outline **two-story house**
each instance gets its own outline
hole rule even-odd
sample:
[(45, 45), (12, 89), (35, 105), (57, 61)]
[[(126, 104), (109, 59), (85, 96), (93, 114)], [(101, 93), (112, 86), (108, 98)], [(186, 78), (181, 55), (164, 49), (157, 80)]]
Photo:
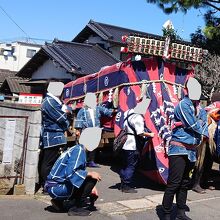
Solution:
[(36, 53), (41, 47), (41, 45), (37, 44), (30, 43), (24, 42), (15, 42), (11, 43), (0, 43), (0, 69), (4, 69), (6, 70), (18, 72)]

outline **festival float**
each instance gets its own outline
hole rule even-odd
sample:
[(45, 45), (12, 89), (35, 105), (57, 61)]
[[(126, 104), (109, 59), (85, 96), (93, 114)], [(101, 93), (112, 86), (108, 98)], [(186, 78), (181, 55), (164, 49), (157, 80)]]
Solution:
[[(160, 38), (153, 38), (147, 35), (136, 35), (134, 32), (127, 36), (122, 36), (123, 41), (126, 43), (126, 47), (121, 48), (121, 52), (127, 54), (127, 60), (111, 66), (104, 67), (98, 72), (80, 78), (65, 85), (64, 92), (64, 101), (74, 109), (82, 107), (85, 94), (89, 92), (95, 93), (99, 104), (111, 103), (113, 107), (118, 109), (117, 115), (112, 119), (104, 119), (103, 124), (105, 137), (113, 137), (118, 135), (123, 124), (124, 112), (127, 110), (135, 107), (137, 102), (145, 95), (152, 100), (145, 116), (146, 124), (151, 131), (155, 133), (152, 143), (145, 146), (141, 164), (141, 172), (154, 181), (161, 184), (166, 184), (168, 173), (168, 160), (166, 152), (171, 136), (171, 131), (174, 109), (185, 93), (185, 83), (189, 77), (194, 75), (194, 67), (202, 62), (203, 58), (207, 51), (183, 41), (174, 40), (170, 34)], [(172, 29), (168, 27), (166, 30)]]

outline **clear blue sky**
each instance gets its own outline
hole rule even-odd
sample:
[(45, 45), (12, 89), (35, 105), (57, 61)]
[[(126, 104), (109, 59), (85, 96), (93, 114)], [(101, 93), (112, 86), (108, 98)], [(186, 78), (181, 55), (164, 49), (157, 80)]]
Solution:
[[(190, 39), (190, 34), (196, 30), (198, 26), (204, 27), (203, 18), (199, 10), (191, 10), (185, 15), (181, 13), (169, 15), (165, 15), (156, 5), (149, 4), (144, 0), (112, 0), (108, 1), (102, 0), (1, 0), (0, 5), (13, 19), (28, 35), (28, 37), (52, 40), (55, 38), (62, 40), (71, 40), (83, 29), (90, 19), (100, 22), (147, 32), (148, 33), (161, 35), (162, 33), (161, 29), (164, 22), (169, 19), (172, 21), (177, 32), (183, 39), (188, 40)], [(1, 29), (0, 34), (0, 41), (7, 39), (13, 39), (25, 37), (25, 35), (4, 13), (0, 8), (0, 25)]]

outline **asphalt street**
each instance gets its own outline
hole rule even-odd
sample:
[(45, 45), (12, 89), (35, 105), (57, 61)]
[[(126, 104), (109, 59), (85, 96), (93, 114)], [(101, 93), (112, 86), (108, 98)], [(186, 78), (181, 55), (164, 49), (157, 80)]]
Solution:
[[(99, 192), (99, 197), (96, 204), (97, 208), (97, 211), (93, 212), (91, 216), (87, 217), (72, 217), (67, 215), (67, 213), (57, 213), (49, 211), (51, 207), (50, 200), (48, 196), (43, 195), (39, 192), (33, 196), (16, 196), (12, 195), (8, 196), (0, 196), (0, 220), (53, 220), (70, 219), (79, 220), (84, 219), (111, 220), (149, 220), (160, 219), (162, 215), (161, 206), (162, 196), (163, 198), (164, 187), (157, 185), (138, 173), (135, 178), (135, 185), (138, 191), (136, 194), (129, 194), (123, 193), (119, 190), (120, 180), (117, 172), (118, 168), (116, 161), (111, 161), (111, 162), (104, 158), (101, 164), (101, 168), (95, 168), (102, 175), (102, 181), (98, 183), (97, 187)], [(211, 178), (215, 181), (216, 190), (206, 190), (206, 194), (199, 194), (189, 190), (189, 192), (187, 204), (190, 211), (188, 214), (193, 220), (215, 220), (220, 219), (220, 188), (219, 173), (215, 171), (215, 177)], [(173, 217), (175, 217), (175, 203), (174, 208)]]

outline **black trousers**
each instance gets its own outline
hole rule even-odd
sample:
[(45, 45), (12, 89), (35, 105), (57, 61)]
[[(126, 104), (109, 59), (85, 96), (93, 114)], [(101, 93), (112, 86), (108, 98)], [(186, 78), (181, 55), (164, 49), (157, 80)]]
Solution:
[(80, 188), (74, 188), (72, 196), (70, 197), (70, 201), (71, 200), (75, 199), (76, 203), (75, 203), (77, 207), (82, 207), (86, 205), (87, 205), (87, 197), (89, 197), (92, 191), (97, 182), (97, 180), (90, 177), (86, 177), (85, 181), (83, 183)]
[(175, 194), (176, 196), (176, 200), (177, 208), (180, 209), (185, 209), (187, 196), (187, 191), (190, 184), (190, 180), (189, 173), (195, 164), (191, 162), (188, 159), (187, 155), (172, 155), (174, 156), (169, 156), (169, 171), (166, 190), (165, 191), (162, 204), (163, 206), (164, 212), (167, 214), (171, 213), (172, 209), (172, 205), (174, 197)]
[(92, 151), (87, 151), (87, 162), (95, 161), (96, 153), (97, 152), (96, 149)]
[(40, 153), (39, 163), (38, 167), (39, 173), (39, 181), (42, 186), (43, 186), (54, 164), (60, 155), (60, 148), (61, 148), (65, 145), (59, 145), (54, 147), (42, 149)]

